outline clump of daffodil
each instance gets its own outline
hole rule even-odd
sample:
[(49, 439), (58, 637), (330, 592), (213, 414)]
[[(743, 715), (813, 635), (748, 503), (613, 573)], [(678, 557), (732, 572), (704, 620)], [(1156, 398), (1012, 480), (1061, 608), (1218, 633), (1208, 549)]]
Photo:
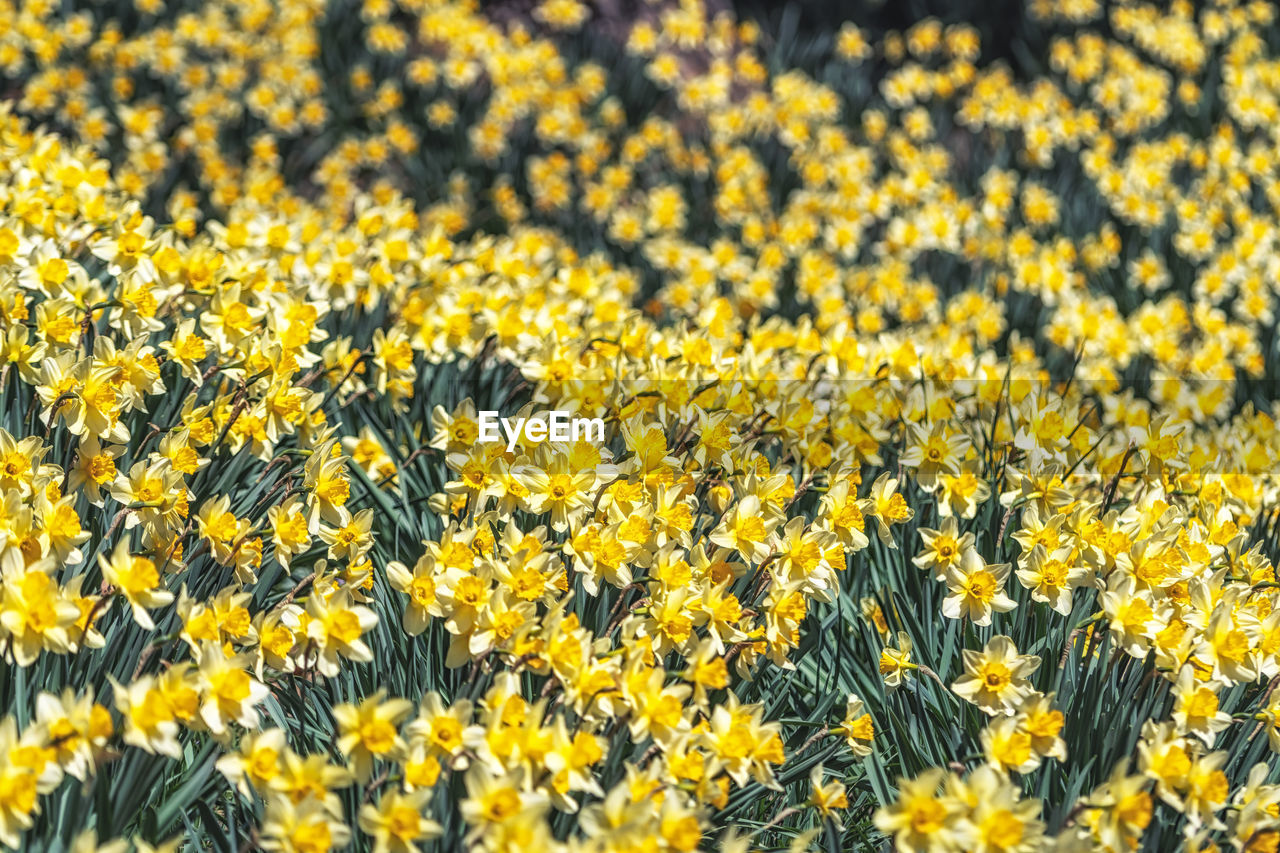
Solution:
[[(656, 0), (615, 21), (581, 0), (543, 0), (521, 15), (475, 3), (135, 2), (128, 11), (20, 0), (0, 14), (0, 256), (0, 580), (0, 843), (7, 847), (166, 851), (183, 842), (305, 853), (347, 848), (592, 851), (894, 846), (903, 851), (1274, 850), (1280, 833), (1266, 750), (1280, 751), (1280, 581), (1276, 571), (1275, 287), (1275, 10), (1265, 3), (1029, 3), (1043, 67), (1025, 75), (984, 59), (982, 26), (926, 19), (894, 33), (848, 21), (790, 68), (786, 39), (703, 0)], [(590, 426), (556, 434), (542, 412), (567, 412)], [(612, 66), (569, 46), (571, 35), (623, 60)]]

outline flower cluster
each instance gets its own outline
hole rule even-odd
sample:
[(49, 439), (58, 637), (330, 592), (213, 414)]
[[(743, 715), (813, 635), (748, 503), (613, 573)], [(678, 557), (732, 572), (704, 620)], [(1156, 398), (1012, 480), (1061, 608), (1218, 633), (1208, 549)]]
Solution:
[[(524, 12), (462, 0), (49, 3), (1, 1), (0, 151), (0, 846), (81, 852), (168, 849), (561, 851), (830, 848), (924, 851), (1274, 850), (1280, 841), (1280, 590), (1273, 284), (1280, 272), (1274, 135), (1280, 92), (1270, 3), (1030, 2), (1044, 41), (1036, 74), (984, 59), (980, 27), (924, 20), (899, 33), (844, 23), (805, 50), (699, 0), (643, 3), (623, 22), (580, 0), (543, 0)], [(558, 411), (604, 423), (604, 437), (483, 439), (481, 411), (523, 420)]]

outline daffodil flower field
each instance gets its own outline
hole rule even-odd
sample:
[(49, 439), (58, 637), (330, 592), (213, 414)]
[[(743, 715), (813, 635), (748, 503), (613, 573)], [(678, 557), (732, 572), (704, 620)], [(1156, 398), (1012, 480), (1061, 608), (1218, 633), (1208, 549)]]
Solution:
[(890, 28), (880, 12), (802, 28), (796, 7), (740, 16), (722, 0), (0, 0), (0, 847), (44, 853), (416, 851), (1057, 853), (1280, 850), (1280, 432), (1280, 343), (1280, 11), (1268, 0), (1027, 0), (1013, 43), (989, 35), (977, 2)]

